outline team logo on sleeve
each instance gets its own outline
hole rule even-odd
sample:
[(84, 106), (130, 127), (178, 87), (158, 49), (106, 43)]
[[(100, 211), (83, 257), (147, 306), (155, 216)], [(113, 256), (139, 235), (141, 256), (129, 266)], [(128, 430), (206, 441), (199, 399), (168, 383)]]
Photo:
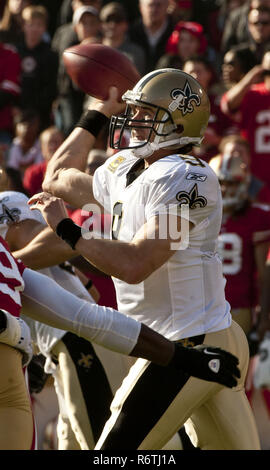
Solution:
[(2, 213), (0, 213), (0, 224), (9, 224), (12, 222), (17, 222), (20, 220), (20, 216), (21, 212), (18, 208), (14, 208), (10, 209), (3, 203), (6, 202), (10, 199), (7, 197), (0, 201), (0, 203), (2, 207)]
[(183, 191), (181, 191), (176, 194), (176, 198), (179, 203), (179, 207), (183, 204), (188, 204), (190, 209), (194, 209), (199, 207), (204, 208), (207, 204), (207, 200), (204, 196), (200, 196), (198, 193), (198, 188), (196, 183), (189, 192)]
[(201, 100), (198, 94), (192, 92), (191, 86), (187, 80), (183, 90), (179, 88), (176, 88), (171, 91), (171, 96), (173, 100), (169, 106), (170, 111), (176, 111), (176, 109), (180, 109), (183, 115), (188, 113), (192, 113), (194, 110), (194, 105), (199, 106), (201, 102)]
[(108, 169), (112, 172), (114, 173), (117, 169), (120, 164), (127, 159), (121, 156), (119, 156), (111, 162), (110, 163), (108, 166)]

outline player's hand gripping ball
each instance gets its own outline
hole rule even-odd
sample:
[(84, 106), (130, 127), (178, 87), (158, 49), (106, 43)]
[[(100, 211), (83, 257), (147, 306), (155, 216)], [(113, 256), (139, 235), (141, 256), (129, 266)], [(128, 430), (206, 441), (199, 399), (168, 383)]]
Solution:
[(119, 91), (119, 101), (125, 91), (133, 88), (136, 83), (140, 79), (140, 75), (135, 66), (126, 55), (115, 49), (101, 44), (82, 43), (71, 47), (65, 50), (63, 54), (63, 59), (66, 70), (73, 82), (83, 91), (87, 94), (99, 99), (104, 100), (108, 99), (108, 91), (111, 86), (116, 86)]

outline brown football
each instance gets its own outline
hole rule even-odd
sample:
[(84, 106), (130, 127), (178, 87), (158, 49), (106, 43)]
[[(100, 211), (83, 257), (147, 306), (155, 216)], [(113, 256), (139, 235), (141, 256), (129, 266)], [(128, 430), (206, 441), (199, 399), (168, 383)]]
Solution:
[(127, 56), (115, 49), (101, 44), (86, 43), (73, 46), (65, 50), (63, 54), (63, 59), (66, 70), (73, 82), (84, 92), (96, 98), (104, 100), (108, 97), (108, 91), (111, 86), (116, 86), (119, 91), (119, 100), (124, 92), (128, 89), (132, 89), (141, 76), (135, 66)]

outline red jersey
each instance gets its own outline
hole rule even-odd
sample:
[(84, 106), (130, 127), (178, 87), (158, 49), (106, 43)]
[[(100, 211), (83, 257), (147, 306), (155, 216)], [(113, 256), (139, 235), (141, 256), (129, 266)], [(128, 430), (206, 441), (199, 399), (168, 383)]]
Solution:
[(256, 176), (267, 183), (270, 188), (270, 91), (267, 90), (264, 83), (258, 83), (260, 84), (253, 85), (246, 94), (240, 107), (241, 113), (240, 129), (243, 136), (249, 141), (251, 149), (251, 172)]
[(0, 235), (0, 282), (1, 286), (0, 291), (0, 308), (7, 311), (14, 316), (18, 317), (20, 315), (21, 305), (21, 293), (24, 289), (24, 282), (22, 276), (23, 272), (25, 268), (24, 264), (20, 261), (16, 260), (12, 255), (7, 244)]
[(270, 211), (269, 207), (258, 204), (254, 204), (236, 216), (229, 216), (222, 224), (218, 242), (219, 244), (219, 250), (223, 263), (223, 272), (227, 281), (225, 289), (225, 295), (232, 308), (249, 308), (255, 306), (257, 301), (256, 272), (255, 253), (255, 247), (257, 244), (270, 241)]
[[(21, 91), (20, 86), (21, 59), (19, 55), (14, 47), (8, 44), (0, 43), (0, 90), (4, 91), (18, 97)], [(11, 106), (8, 105), (3, 107), (0, 111), (0, 129), (4, 130), (13, 131), (13, 117), (12, 110)]]
[[(266, 89), (264, 82), (254, 85), (247, 91), (239, 108), (235, 114), (231, 114), (237, 122), (242, 136), (248, 140), (251, 150), (251, 170), (252, 174), (266, 183), (270, 188), (270, 91)], [(223, 110), (228, 112), (226, 93), (222, 98), (221, 106)]]

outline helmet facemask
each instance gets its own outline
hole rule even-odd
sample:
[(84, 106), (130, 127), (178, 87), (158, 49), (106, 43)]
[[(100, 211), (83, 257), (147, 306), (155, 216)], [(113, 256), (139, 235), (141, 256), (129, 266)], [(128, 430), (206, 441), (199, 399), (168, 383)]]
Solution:
[[(127, 104), (125, 112), (122, 116), (112, 116), (110, 127), (110, 146), (117, 150), (128, 148), (132, 150), (135, 156), (143, 158), (151, 155), (156, 151), (163, 148), (172, 149), (180, 149), (188, 144), (197, 145), (201, 143), (208, 120), (209, 114), (209, 101), (199, 84), (190, 76), (179, 70), (173, 69), (162, 69), (150, 73), (140, 80), (133, 90), (129, 90), (121, 97)], [(150, 120), (134, 119), (132, 109), (133, 107), (140, 108), (150, 108), (153, 112)], [(134, 137), (135, 131), (142, 128), (150, 130), (144, 139)], [(183, 99), (187, 100), (188, 105), (187, 109), (183, 110)], [(127, 132), (129, 136), (129, 144), (127, 144)]]
[[(160, 148), (176, 145), (179, 147), (179, 135), (175, 134), (178, 128), (173, 122), (171, 115), (166, 109), (150, 104), (139, 101), (127, 104), (124, 114), (119, 116), (112, 116), (110, 126), (110, 146), (114, 149), (124, 149), (128, 148), (132, 150), (136, 150), (135, 154), (147, 153), (148, 156)], [(133, 116), (132, 103), (135, 106), (145, 106), (150, 107), (153, 111), (153, 119), (141, 120), (143, 119), (134, 119)], [(133, 131), (143, 129), (144, 130), (148, 129), (148, 133), (143, 140), (135, 137)], [(169, 141), (164, 139), (171, 135), (171, 139)], [(142, 152), (137, 150), (146, 147)]]

